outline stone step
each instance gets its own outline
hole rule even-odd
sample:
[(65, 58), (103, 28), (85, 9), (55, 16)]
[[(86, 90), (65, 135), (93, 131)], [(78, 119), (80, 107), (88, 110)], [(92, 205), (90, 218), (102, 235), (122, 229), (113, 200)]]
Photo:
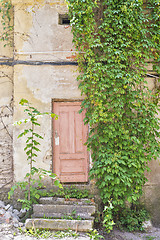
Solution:
[(93, 228), (93, 220), (75, 220), (57, 219), (39, 219), (33, 218), (35, 219), (27, 219), (25, 225), (26, 229), (36, 228), (38, 229), (42, 229), (57, 230), (55, 231), (59, 230), (59, 231), (71, 229), (72, 230), (82, 232), (87, 232), (92, 230)]
[(46, 205), (40, 204), (34, 204), (33, 207), (33, 215), (34, 217), (38, 217), (43, 218), (44, 216), (49, 217), (56, 217), (57, 214), (57, 219), (60, 215), (65, 216), (65, 215), (70, 216), (75, 215), (76, 217), (79, 216), (86, 219), (91, 217), (95, 212), (96, 209), (94, 205), (77, 205), (73, 204), (67, 205), (58, 205), (44, 204)]
[(95, 204), (93, 200), (94, 199), (77, 199), (73, 198), (67, 199), (63, 198), (51, 197), (42, 197), (39, 199), (39, 203), (41, 204), (48, 205), (46, 204), (52, 205), (50, 204), (57, 205), (94, 205), (95, 207)]
[(50, 219), (48, 218), (52, 219), (50, 218), (57, 219), (66, 219), (68, 217), (72, 217), (73, 219), (77, 219), (79, 217), (84, 220), (86, 219), (93, 220), (94, 220), (94, 217), (90, 216), (87, 214), (82, 213), (78, 213), (73, 216), (72, 214), (65, 214), (65, 215), (62, 213), (45, 213), (42, 217), (42, 213), (41, 212), (39, 213), (34, 213), (32, 214), (32, 218), (45, 218), (43, 219), (47, 218)]
[[(60, 230), (64, 230), (71, 229), (71, 230), (87, 232), (93, 229), (94, 217), (92, 217), (96, 210), (96, 206), (94, 202), (89, 200), (90, 199), (71, 199), (67, 200), (64, 198), (46, 197), (42, 197), (44, 198), (40, 198), (39, 203), (41, 204), (34, 204), (33, 207), (33, 212), (32, 219), (27, 219), (25, 225), (26, 229), (32, 228), (32, 227), (41, 229)], [(67, 219), (68, 216), (70, 216), (74, 219)], [(79, 216), (81, 219), (77, 219)]]

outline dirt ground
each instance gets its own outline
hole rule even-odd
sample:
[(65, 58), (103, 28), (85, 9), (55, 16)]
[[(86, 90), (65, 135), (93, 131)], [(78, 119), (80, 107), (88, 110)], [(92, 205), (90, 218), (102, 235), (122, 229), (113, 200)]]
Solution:
[(115, 230), (111, 233), (107, 235), (106, 233), (106, 235), (104, 234), (106, 240), (160, 240), (160, 228), (152, 228), (152, 230), (148, 232), (144, 233), (146, 232), (141, 233), (143, 232), (132, 232), (134, 233), (127, 232), (116, 230)]
[[(99, 231), (100, 234), (103, 235), (105, 240), (160, 240), (160, 229), (158, 228), (151, 228), (153, 229), (149, 232), (145, 233), (135, 232), (137, 233), (132, 233), (120, 231), (115, 229), (112, 233), (108, 234), (107, 235), (104, 231), (100, 230)], [(32, 236), (29, 236), (23, 233), (19, 233), (21, 232), (16, 228), (12, 226), (14, 225), (4, 223), (2, 224), (0, 224), (0, 240), (34, 240), (38, 239)], [(57, 240), (61, 239), (66, 240), (75, 240), (73, 239), (82, 240), (90, 240), (91, 238), (90, 237), (85, 234), (82, 234), (81, 232), (77, 238), (69, 237), (57, 238), (53, 237), (49, 237), (48, 240)], [(42, 240), (47, 239), (45, 238), (39, 238)], [(94, 238), (93, 238), (92, 239), (99, 240), (98, 239)]]

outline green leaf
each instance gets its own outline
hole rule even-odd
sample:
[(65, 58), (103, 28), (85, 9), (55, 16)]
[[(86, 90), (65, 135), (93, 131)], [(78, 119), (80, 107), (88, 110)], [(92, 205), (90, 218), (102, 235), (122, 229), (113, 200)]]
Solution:
[(28, 100), (22, 98), (19, 103), (19, 104), (23, 106), (24, 104), (28, 104), (29, 103)]

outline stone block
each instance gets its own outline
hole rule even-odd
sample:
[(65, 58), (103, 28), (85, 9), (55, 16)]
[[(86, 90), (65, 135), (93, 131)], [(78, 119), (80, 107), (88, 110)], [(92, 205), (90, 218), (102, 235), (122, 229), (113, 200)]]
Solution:
[(11, 206), (10, 204), (9, 204), (5, 206), (5, 210), (7, 211)]
[(71, 229), (72, 230), (82, 232), (87, 232), (92, 230), (93, 228), (93, 220), (75, 220), (57, 219), (38, 219), (34, 218), (36, 219), (27, 219), (25, 225), (26, 229), (30, 229), (31, 228), (34, 226), (35, 228), (42, 229), (59, 230), (59, 231)]
[(18, 215), (20, 213), (17, 209), (13, 209), (13, 213), (14, 215)]
[(149, 221), (144, 221), (142, 225), (142, 226), (146, 232), (151, 231), (153, 227), (151, 221), (152, 220), (147, 220)]
[(33, 210), (34, 216), (39, 217), (44, 217), (44, 215), (48, 217), (55, 217), (56, 214), (58, 218), (60, 213), (63, 216), (68, 215), (72, 216), (74, 214), (76, 217), (77, 215), (79, 216), (86, 219), (86, 218), (90, 218), (95, 212), (95, 206), (93, 206), (87, 205), (89, 206), (81, 205), (83, 206), (75, 205), (47, 205), (37, 204), (33, 205)]
[(21, 209), (18, 215), (16, 215), (20, 218), (23, 218), (25, 215), (27, 211), (25, 210), (27, 209)]
[(4, 215), (5, 214), (5, 210), (4, 209), (0, 209), (0, 215)]
[(0, 208), (5, 208), (5, 205), (3, 201), (0, 201)]
[(6, 212), (4, 215), (5, 219), (11, 219), (12, 218), (12, 214), (10, 212)]

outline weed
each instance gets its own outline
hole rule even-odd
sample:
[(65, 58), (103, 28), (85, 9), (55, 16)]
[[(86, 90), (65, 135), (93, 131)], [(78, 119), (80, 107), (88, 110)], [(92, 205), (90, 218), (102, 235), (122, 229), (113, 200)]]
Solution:
[(104, 239), (104, 237), (98, 233), (99, 232), (95, 229), (86, 234), (90, 237), (91, 240), (98, 240), (101, 239), (99, 238)]
[(83, 219), (79, 216), (68, 215), (64, 215), (62, 218), (62, 219), (71, 220), (81, 220)]
[[(45, 196), (52, 197), (64, 197), (66, 199), (74, 198), (78, 199), (87, 198), (92, 199), (93, 197), (89, 192), (89, 190), (85, 189), (79, 189), (74, 186), (70, 186), (72, 187), (63, 187), (62, 189), (58, 189), (56, 192), (52, 190), (48, 191), (42, 191), (41, 193), (41, 197), (47, 197)], [(86, 200), (88, 203), (92, 203), (91, 202), (89, 199), (88, 201)]]
[(145, 236), (145, 240), (154, 240), (155, 238), (156, 237), (150, 236)]
[(54, 217), (47, 217), (44, 213), (43, 218), (44, 219), (54, 219)]
[(60, 238), (71, 237), (76, 238), (80, 235), (78, 233), (70, 229), (69, 229), (65, 231), (57, 231), (54, 235), (55, 238)]
[(93, 203), (89, 200), (86, 200), (85, 203), (88, 204)]
[(25, 233), (24, 232), (24, 231), (20, 226), (18, 229), (21, 234)]
[(25, 230), (25, 233), (30, 236), (33, 236), (37, 238), (46, 238), (53, 237), (53, 233), (51, 231), (44, 229), (43, 230), (39, 229), (31, 228), (32, 229)]

